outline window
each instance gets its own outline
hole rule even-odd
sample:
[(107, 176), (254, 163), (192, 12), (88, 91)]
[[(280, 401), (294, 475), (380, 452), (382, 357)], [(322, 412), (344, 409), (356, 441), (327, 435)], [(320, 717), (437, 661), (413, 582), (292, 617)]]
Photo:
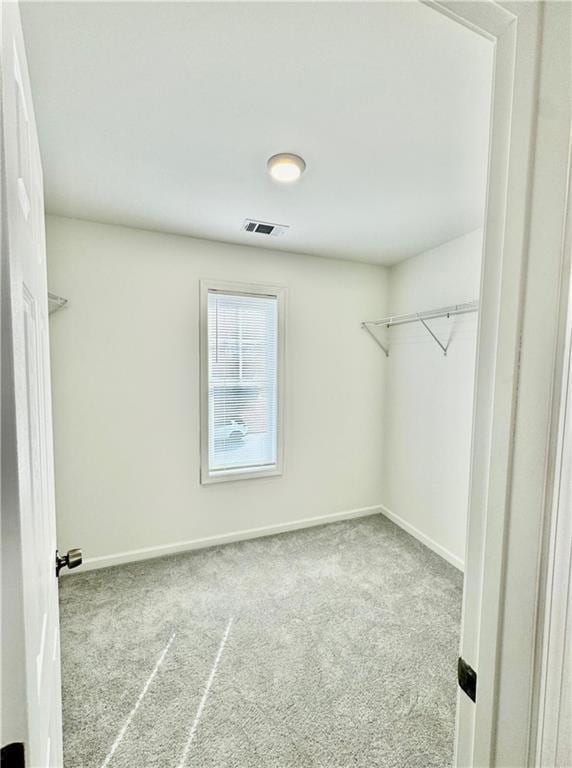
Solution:
[(281, 423), (282, 399), (281, 377), (283, 338), (283, 289), (239, 284), (218, 284), (202, 282), (201, 290), (201, 482), (205, 483), (282, 473)]

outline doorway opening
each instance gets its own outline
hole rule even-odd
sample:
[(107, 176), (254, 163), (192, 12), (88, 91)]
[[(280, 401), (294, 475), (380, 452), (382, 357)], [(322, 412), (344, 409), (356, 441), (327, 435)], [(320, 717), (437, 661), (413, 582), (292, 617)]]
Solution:
[[(386, 57), (405, 51), (418, 72), (414, 99), (408, 99), (411, 74), (397, 67), (380, 98), (363, 84), (392, 68), (366, 56), (369, 28), (353, 6), (240, 6), (251, 66), (275, 80), (266, 99), (242, 99), (252, 107), (245, 123), (231, 96), (235, 39), (225, 33), (222, 6), (160, 6), (119, 7), (109, 3), (74, 18), (73, 8), (31, 6), (22, 14), (39, 124), (50, 125), (43, 151), (51, 213), (47, 220), (50, 289), (68, 301), (51, 320), (57, 490), (60, 548), (83, 545), (87, 573), (62, 582), (65, 749), (76, 737), (83, 765), (164, 764), (167, 745), (174, 763), (237, 761), (241, 764), (335, 764), (335, 760), (426, 761), (429, 741), (434, 764), (452, 764), (455, 681), (439, 661), (456, 657), (459, 626), (461, 575), (469, 478), (473, 380), (486, 395), (487, 342), (496, 334), (495, 322), (480, 332), (478, 368), (475, 374), (476, 312), (481, 284), (488, 293), (499, 276), (481, 268), (494, 44), (425, 5), (371, 5), (366, 12), (385, 14)], [(169, 78), (177, 120), (164, 108), (140, 118), (137, 80), (130, 72), (142, 48), (164, 52), (166, 68), (182, 63), (181, 78)], [(295, 98), (289, 101), (280, 74), (293, 78), (291, 57), (267, 47), (267, 13), (283, 36), (310, 43)], [(78, 96), (65, 127), (67, 159), (59, 160), (58, 95), (41, 77), (60, 71), (65, 93)], [(277, 186), (266, 174), (266, 161), (282, 153), (299, 158), (297, 186)], [(228, 284), (213, 303), (215, 319), (200, 310), (199, 285), (210, 277)], [(114, 85), (99, 81), (103, 68), (84, 60), (87, 34), (92, 55), (113, 63)], [(106, 86), (99, 116), (86, 123), (82, 99)], [(283, 321), (255, 309), (281, 292), (287, 297)], [(261, 178), (249, 170), (253, 121), (264, 160)], [(360, 126), (360, 145), (336, 157), (329, 145), (346, 141), (352, 123)], [(471, 74), (482, 88), (481, 124), (467, 113), (478, 89), (466, 87)], [(159, 103), (165, 78), (153, 70), (143, 82)], [(336, 47), (327, 38), (338, 24), (348, 44), (335, 68)], [(94, 161), (104, 176), (124, 163), (115, 188), (98, 184)], [(449, 79), (430, 70), (450, 56), (459, 62)], [(95, 674), (82, 690), (83, 711), (71, 697), (88, 669)], [(480, 149), (483, 161), (469, 195), (464, 187)], [(367, 139), (384, 107), (384, 141)], [(406, 685), (424, 662), (428, 689)], [(63, 36), (53, 48), (40, 32), (48, 23)], [(476, 38), (485, 65), (479, 69), (466, 49)], [(458, 97), (442, 101), (423, 84), (428, 75), (432, 85)], [(221, 140), (231, 127), (234, 151), (232, 164)], [(175, 97), (181, 84), (194, 96), (192, 117), (186, 100)], [(284, 131), (271, 124), (278, 102), (295, 106), (278, 112)], [(224, 175), (209, 142), (213, 137), (229, 173)], [(221, 86), (230, 96), (203, 110)], [(243, 208), (235, 231), (229, 200)], [(187, 44), (191, 28), (200, 30), (197, 51)], [(455, 126), (438, 152), (439, 129)], [(315, 24), (320, 13), (331, 14), (329, 27)], [(140, 141), (163, 152), (142, 155)], [(309, 12), (306, 26), (287, 17)], [(435, 221), (439, 207), (455, 214)], [(338, 113), (341, 98), (351, 121)], [(115, 55), (113, 28), (123, 56)], [(402, 45), (412, 31), (416, 46)], [(411, 104), (424, 114), (416, 123)], [(435, 45), (450, 32), (451, 44)], [(187, 46), (175, 44), (181, 30)], [(379, 734), (378, 717), (389, 726)], [(83, 87), (72, 87), (76, 71)]]
[[(157, 186), (139, 211), (172, 217), (172, 232), (148, 234), (132, 226), (137, 198), (109, 203), (122, 217), (85, 222), (69, 208), (47, 217), (50, 289), (70, 301), (51, 321), (58, 491), (63, 549), (80, 544), (86, 558), (85, 574), (61, 579), (65, 757), (82, 755), (85, 765), (161, 764), (169, 742), (174, 763), (262, 765), (451, 765), (453, 760), (463, 569), (465, 559), (478, 310), (481, 278), (494, 45), (428, 6), (381, 3), (358, 9), (350, 5), (229, 7), (182, 4), (166, 12), (159, 6), (67, 10), (57, 23), (74, 29), (74, 51), (46, 44), (40, 33), (52, 19), (49, 9), (28, 12), (31, 75), (67, 68), (68, 55), (122, 62), (122, 78), (98, 103), (123, 102), (113, 153), (130, 170), (140, 119), (132, 83), (140, 68), (139, 47), (171, 52), (164, 66), (180, 68), (161, 109), (145, 123), (147, 132), (162, 139), (167, 122), (187, 177), (161, 181), (169, 207), (158, 209)], [(268, 172), (267, 162), (282, 150), (304, 160), (298, 180), (283, 183)], [(175, 173), (181, 161), (155, 142), (158, 161)], [(110, 160), (106, 144), (99, 159), (80, 151), (76, 158), (88, 166)], [(182, 219), (177, 194), (201, 204)], [(97, 65), (81, 101), (102, 88)], [(149, 178), (121, 182), (144, 198)], [(268, 41), (269, 25), (282, 29), (281, 49)], [(295, 46), (304, 81), (296, 79), (290, 50)], [(229, 81), (229, 61), (239, 62), (240, 79)], [(137, 31), (133, 50), (125, 51), (126, 30)], [(80, 493), (83, 513), (73, 515), (70, 501)], [(96, 478), (97, 493), (86, 499), (82, 490)], [(192, 124), (183, 100), (193, 93)], [(252, 96), (256, 72), (264, 99)], [(115, 27), (117, 44), (109, 46), (109, 26)], [(251, 219), (267, 229), (243, 227)], [(149, 71), (140, 85), (147, 94)]]

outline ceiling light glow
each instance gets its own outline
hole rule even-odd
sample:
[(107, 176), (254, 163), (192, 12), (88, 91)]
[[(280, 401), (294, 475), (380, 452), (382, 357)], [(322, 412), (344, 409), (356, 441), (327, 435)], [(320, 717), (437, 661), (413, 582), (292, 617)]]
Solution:
[(268, 160), (267, 165), (268, 171), (272, 178), (279, 182), (286, 183), (292, 182), (298, 180), (306, 168), (306, 163), (300, 156), (289, 153), (281, 153), (273, 156)]

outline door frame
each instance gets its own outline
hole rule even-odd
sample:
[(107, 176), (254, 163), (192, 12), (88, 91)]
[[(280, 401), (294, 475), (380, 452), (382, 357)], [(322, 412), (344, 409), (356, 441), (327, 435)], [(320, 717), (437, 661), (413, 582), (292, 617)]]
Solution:
[(488, 175), (471, 460), (471, 479), (460, 655), (477, 671), (477, 696), (475, 704), (461, 691), (458, 695), (455, 759), (456, 766), (535, 766), (535, 744), (540, 682), (538, 668), (544, 622), (542, 587), (549, 563), (544, 544), (551, 517), (553, 495), (559, 479), (556, 458), (558, 420), (561, 404), (569, 288), (570, 257), (562, 236), (566, 216), (572, 97), (569, 86), (571, 5), (562, 3), (499, 2), (459, 2), (443, 0), (420, 0), (441, 13), (491, 40), (495, 48)]
[[(568, 308), (566, 320), (565, 354), (561, 386), (562, 392), (558, 420), (558, 429), (555, 459), (555, 475), (552, 513), (545, 528), (546, 566), (541, 584), (541, 598), (539, 610), (543, 620), (538, 629), (538, 653), (536, 698), (534, 703), (538, 731), (533, 735), (537, 766), (547, 768), (572, 762), (570, 755), (572, 747), (566, 727), (566, 718), (570, 718), (572, 675), (572, 306), (569, 287)], [(568, 203), (563, 245), (565, 258), (572, 259), (572, 163), (568, 165)]]
[(479, 329), (469, 517), (461, 653), (478, 673), (476, 704), (459, 694), (455, 763), (459, 766), (529, 766), (535, 763), (536, 718), (539, 699), (539, 665), (545, 621), (541, 594), (547, 577), (546, 546), (558, 476), (558, 417), (560, 413), (565, 352), (569, 257), (562, 235), (566, 206), (566, 171), (569, 165), (571, 96), (568, 86), (570, 5), (566, 3), (420, 1), (491, 40), (495, 46), (495, 59), (487, 204)]

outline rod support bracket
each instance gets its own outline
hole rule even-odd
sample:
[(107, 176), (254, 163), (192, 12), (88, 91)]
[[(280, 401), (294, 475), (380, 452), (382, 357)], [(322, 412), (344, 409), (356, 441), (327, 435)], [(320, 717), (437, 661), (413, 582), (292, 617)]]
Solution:
[(361, 325), (362, 329), (366, 330), (368, 333), (376, 343), (383, 351), (386, 357), (389, 357), (389, 349), (383, 344), (381, 342), (369, 327), (367, 322), (362, 322)]
[(444, 356), (447, 356), (448, 344), (444, 345), (441, 341), (429, 326), (423, 317), (420, 317), (419, 319), (421, 323), (441, 349), (443, 352)]

